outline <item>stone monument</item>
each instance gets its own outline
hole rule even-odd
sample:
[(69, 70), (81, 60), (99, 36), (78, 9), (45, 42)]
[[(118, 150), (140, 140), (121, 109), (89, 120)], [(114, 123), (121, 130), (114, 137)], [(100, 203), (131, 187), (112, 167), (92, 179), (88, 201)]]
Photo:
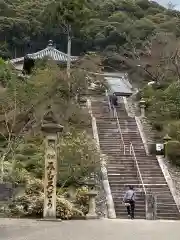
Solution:
[(48, 110), (44, 115), (41, 127), (42, 132), (44, 133), (45, 139), (45, 165), (44, 186), (44, 208), (43, 215), (44, 219), (56, 219), (56, 192), (57, 170), (57, 148), (58, 132), (62, 132), (63, 128), (56, 120), (53, 111), (52, 112), (51, 107), (50, 105)]

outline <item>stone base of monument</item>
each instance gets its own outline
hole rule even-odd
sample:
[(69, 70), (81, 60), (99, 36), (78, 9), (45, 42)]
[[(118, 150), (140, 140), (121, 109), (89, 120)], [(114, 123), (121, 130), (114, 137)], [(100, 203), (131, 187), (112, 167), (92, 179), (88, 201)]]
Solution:
[(94, 214), (87, 214), (86, 216), (86, 220), (97, 219), (99, 219), (98, 215)]
[(74, 216), (70, 219), (73, 220), (86, 220), (86, 216)]
[(43, 221), (56, 222), (61, 222), (62, 220), (58, 218), (59, 219), (55, 218), (45, 218), (37, 220), (39, 221)]

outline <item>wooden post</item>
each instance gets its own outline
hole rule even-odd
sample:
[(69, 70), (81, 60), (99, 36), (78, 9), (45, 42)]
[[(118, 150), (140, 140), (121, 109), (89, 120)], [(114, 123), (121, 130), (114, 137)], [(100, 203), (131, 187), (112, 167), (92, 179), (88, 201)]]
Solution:
[(56, 192), (57, 170), (57, 148), (58, 132), (62, 132), (63, 128), (64, 127), (59, 124), (58, 124), (54, 117), (52, 110), (50, 110), (44, 115), (43, 122), (41, 128), (45, 136), (45, 166), (44, 187), (44, 206), (43, 217), (46, 219), (56, 219)]

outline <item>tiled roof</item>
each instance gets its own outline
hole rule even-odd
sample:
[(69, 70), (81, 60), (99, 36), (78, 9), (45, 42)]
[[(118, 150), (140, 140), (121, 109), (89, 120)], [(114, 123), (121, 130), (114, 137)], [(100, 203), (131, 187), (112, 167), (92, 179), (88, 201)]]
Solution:
[(127, 86), (129, 85), (125, 83), (121, 77), (105, 77), (106, 80), (110, 88), (110, 92), (112, 93), (116, 93), (117, 95), (126, 96), (130, 96), (132, 94), (132, 90), (131, 90), (130, 86)]
[(12, 59), (9, 61), (13, 64), (17, 63), (22, 62), (24, 61), (24, 57), (22, 57), (18, 58)]
[[(50, 39), (48, 46), (44, 49), (35, 53), (29, 54), (27, 54), (27, 57), (33, 59), (41, 59), (45, 57), (47, 57), (53, 60), (61, 62), (67, 62), (68, 56), (68, 55), (56, 49), (53, 45), (52, 41)], [(79, 57), (71, 56), (71, 61), (76, 61), (78, 58)]]
[[(61, 62), (67, 62), (68, 56), (68, 55), (58, 50), (53, 46), (53, 43), (50, 39), (48, 46), (44, 49), (35, 53), (25, 55), (29, 58), (32, 59), (41, 59), (45, 57), (47, 57), (53, 60)], [(22, 58), (11, 59), (10, 61), (12, 64), (16, 64), (24, 61), (24, 57), (20, 57)], [(71, 56), (71, 62), (73, 62), (77, 60), (79, 58), (75, 56)]]

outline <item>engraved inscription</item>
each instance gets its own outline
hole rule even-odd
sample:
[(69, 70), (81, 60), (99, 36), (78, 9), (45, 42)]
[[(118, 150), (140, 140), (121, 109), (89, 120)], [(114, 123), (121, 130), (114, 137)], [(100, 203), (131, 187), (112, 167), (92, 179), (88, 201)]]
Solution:
[(48, 209), (51, 209), (53, 206), (53, 196), (55, 189), (54, 183), (55, 179), (55, 166), (56, 158), (55, 145), (55, 141), (53, 140), (48, 140), (47, 155), (46, 154), (47, 162), (46, 168), (47, 180), (46, 192), (47, 194), (47, 205)]

